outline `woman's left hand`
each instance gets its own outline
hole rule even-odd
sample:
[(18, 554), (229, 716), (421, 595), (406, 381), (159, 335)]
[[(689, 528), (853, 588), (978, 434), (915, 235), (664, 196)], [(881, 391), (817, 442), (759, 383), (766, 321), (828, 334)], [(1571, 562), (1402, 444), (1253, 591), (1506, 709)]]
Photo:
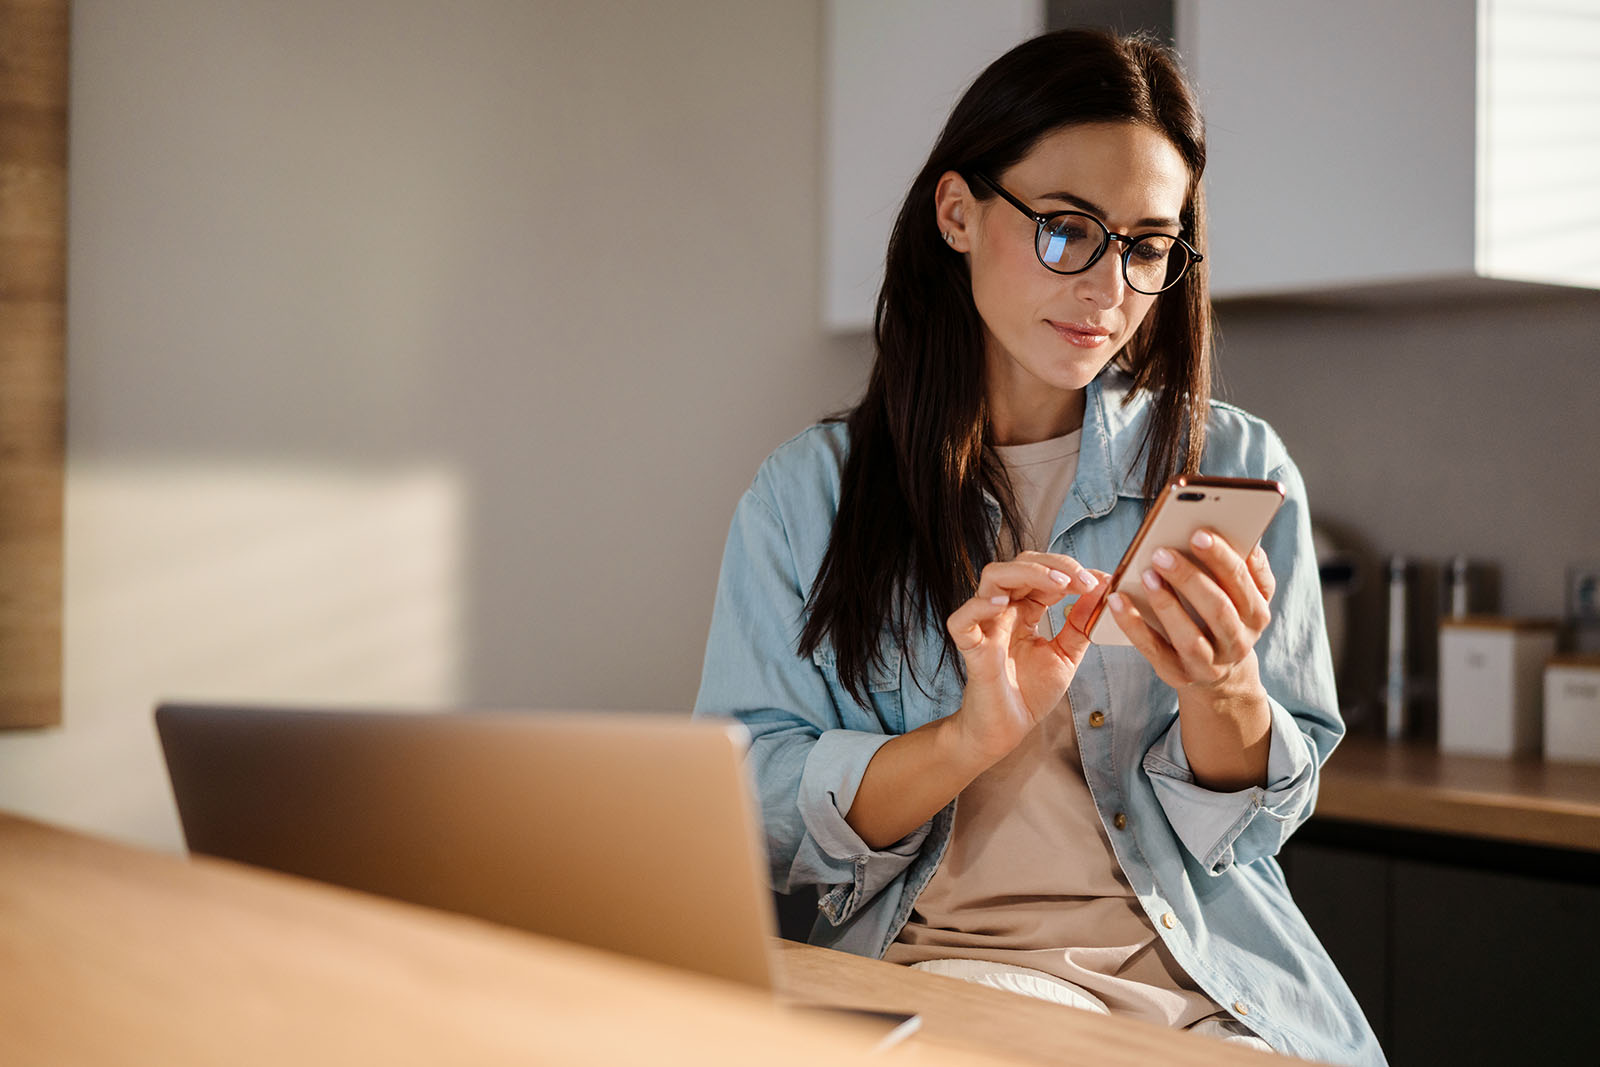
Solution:
[[(1149, 609), (1166, 636), (1154, 630), (1126, 597), (1112, 595), (1109, 606), (1122, 632), (1154, 668), (1161, 680), (1183, 695), (1221, 694), (1243, 687), (1260, 689), (1254, 647), (1271, 619), (1269, 604), (1276, 586), (1265, 551), (1258, 545), (1243, 559), (1221, 538), (1202, 530), (1190, 542), (1193, 561), (1180, 552), (1161, 550), (1155, 554), (1155, 568), (1137, 577), (1142, 580)], [(1186, 603), (1200, 619), (1199, 625), (1184, 608)]]

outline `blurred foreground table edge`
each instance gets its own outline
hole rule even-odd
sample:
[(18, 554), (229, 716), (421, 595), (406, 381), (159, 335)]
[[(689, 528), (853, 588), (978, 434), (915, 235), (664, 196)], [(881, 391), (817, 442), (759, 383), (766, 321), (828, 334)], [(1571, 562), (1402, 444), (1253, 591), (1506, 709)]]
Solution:
[[(820, 948), (775, 941), (780, 995), (517, 930), (230, 863), (149, 852), (0, 812), (0, 1062), (98, 1064), (413, 1064), (757, 1063), (806, 1067), (895, 1062), (932, 1065), (1056, 1063), (1221, 1065), (1270, 1062), (1262, 1054), (1128, 1020), (1113, 1019)], [(909, 1010), (924, 1016), (917, 1034), (879, 1055), (873, 1052), (886, 1027), (823, 1013), (790, 1010), (794, 1004)]]

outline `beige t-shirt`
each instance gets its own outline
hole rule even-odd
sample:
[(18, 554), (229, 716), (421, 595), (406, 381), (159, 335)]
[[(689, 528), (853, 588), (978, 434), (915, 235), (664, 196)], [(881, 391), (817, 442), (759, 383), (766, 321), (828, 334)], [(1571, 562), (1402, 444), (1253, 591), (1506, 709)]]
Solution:
[[(1081, 439), (1081, 429), (1060, 437), (1031, 444), (1011, 446), (997, 446), (995, 450), (1006, 469), (1025, 529), (1016, 538), (1010, 530), (1003, 533), (1001, 551), (1011, 556), (1024, 549), (1045, 550), (1048, 544), (1055, 520), (1075, 477)], [(1014, 545), (1017, 551), (1006, 552)]]
[[(951, 841), (941, 865), (916, 902), (911, 917), (884, 958), (902, 964), (949, 958), (982, 960), (1031, 968), (1071, 982), (1100, 1000), (1112, 1012), (1184, 1028), (1220, 1011), (1170, 956), (1119, 867), (1085, 781), (1069, 701), (1065, 699), (1012, 753), (971, 783), (960, 795)], [(1079, 434), (1000, 450), (1028, 529), (1019, 540), (1024, 547), (1044, 548), (1076, 470)]]

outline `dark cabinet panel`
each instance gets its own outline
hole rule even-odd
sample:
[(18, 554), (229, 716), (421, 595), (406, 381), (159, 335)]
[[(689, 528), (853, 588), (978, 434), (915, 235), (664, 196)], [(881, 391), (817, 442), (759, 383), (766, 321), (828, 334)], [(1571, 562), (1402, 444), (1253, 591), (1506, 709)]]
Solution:
[(773, 893), (778, 936), (788, 940), (804, 943), (808, 940), (809, 933), (818, 916), (818, 898), (816, 892), (808, 889), (792, 894)]
[(1395, 1064), (1454, 1063), (1593, 1064), (1600, 1051), (1600, 887), (1395, 859), (1392, 924), (1392, 1047)]
[(1294, 898), (1367, 1013), (1394, 1067), (1429, 1067), (1435, 1065), (1595, 1063), (1600, 1038), (1600, 855), (1499, 845), (1453, 836), (1388, 831), (1312, 820), (1280, 857)]

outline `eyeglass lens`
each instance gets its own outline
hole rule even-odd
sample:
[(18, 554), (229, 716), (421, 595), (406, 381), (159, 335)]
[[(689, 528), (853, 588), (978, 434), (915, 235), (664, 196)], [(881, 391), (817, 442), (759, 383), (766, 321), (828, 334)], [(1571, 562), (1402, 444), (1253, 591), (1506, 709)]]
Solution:
[[(1075, 273), (1085, 270), (1097, 260), (1113, 236), (1092, 217), (1073, 213), (1054, 217), (1038, 229), (1037, 254), (1043, 265), (1062, 273)], [(1149, 294), (1160, 292), (1178, 282), (1188, 265), (1190, 257), (1186, 248), (1169, 235), (1150, 234), (1126, 243), (1126, 250), (1118, 249), (1124, 262), (1126, 280), (1134, 290)]]

